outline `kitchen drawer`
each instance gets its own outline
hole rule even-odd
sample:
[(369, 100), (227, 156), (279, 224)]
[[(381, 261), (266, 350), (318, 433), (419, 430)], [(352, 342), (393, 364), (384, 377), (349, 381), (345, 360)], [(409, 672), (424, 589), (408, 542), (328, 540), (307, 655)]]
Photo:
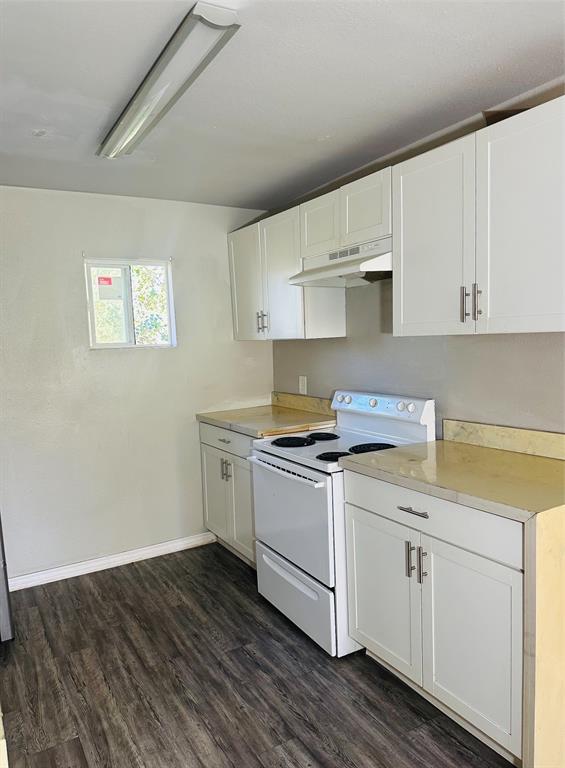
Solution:
[(334, 593), (258, 541), (256, 545), (258, 592), (262, 595), (328, 653), (332, 656), (336, 655), (335, 601)]
[(245, 459), (251, 452), (253, 438), (230, 430), (203, 423), (200, 423), (200, 436), (201, 442), (239, 456)]
[[(518, 569), (523, 569), (523, 526), (519, 522), (442, 499), (346, 470), (345, 475), (345, 498), (348, 503), (395, 521), (426, 534)], [(400, 507), (412, 509), (413, 513), (398, 509)]]

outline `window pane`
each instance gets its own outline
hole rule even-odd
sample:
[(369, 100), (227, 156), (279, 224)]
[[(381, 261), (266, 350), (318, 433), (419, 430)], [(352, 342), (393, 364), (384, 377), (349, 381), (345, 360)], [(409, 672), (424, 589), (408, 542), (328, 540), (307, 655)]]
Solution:
[(91, 277), (95, 329), (95, 341), (99, 344), (109, 343), (107, 344), (128, 343), (127, 317), (125, 307), (126, 287), (124, 283), (126, 278), (126, 271), (119, 267), (91, 267), (90, 271)]
[(171, 337), (169, 325), (167, 269), (165, 265), (131, 265), (132, 296), (135, 338), (136, 344), (144, 345), (171, 344)]

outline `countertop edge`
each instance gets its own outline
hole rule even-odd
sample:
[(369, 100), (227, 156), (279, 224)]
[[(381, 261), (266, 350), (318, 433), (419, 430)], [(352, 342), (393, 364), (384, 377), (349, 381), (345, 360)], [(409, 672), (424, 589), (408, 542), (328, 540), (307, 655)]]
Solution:
[(271, 429), (265, 429), (259, 430), (247, 427), (237, 422), (231, 422), (210, 417), (205, 413), (199, 413), (195, 415), (197, 421), (233, 431), (254, 438), (260, 438), (280, 434), (284, 434), (296, 431), (305, 431), (318, 428), (335, 426), (335, 419), (319, 419), (315, 418), (317, 414), (312, 413), (313, 419), (310, 421), (303, 421), (293, 425), (285, 425), (284, 428), (275, 426)]
[(423, 481), (371, 467), (365, 467), (350, 459), (344, 458), (339, 462), (343, 469), (349, 471), (412, 490), (424, 493), (431, 496), (489, 513), (524, 523), (538, 513), (532, 511), (516, 508), (497, 502), (463, 493), (452, 489), (427, 483)]

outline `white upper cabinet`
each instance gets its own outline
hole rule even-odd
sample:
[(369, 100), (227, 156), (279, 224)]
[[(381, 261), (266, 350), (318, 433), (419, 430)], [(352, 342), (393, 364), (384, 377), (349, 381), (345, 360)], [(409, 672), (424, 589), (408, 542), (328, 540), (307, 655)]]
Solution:
[(300, 222), (301, 244), (300, 255), (304, 258), (321, 255), (339, 247), (340, 243), (339, 220), (339, 191), (336, 190), (326, 194), (300, 205)]
[(340, 234), (340, 246), (349, 246), (391, 235), (391, 168), (389, 167), (348, 184), (339, 189)]
[(477, 331), (488, 333), (539, 331), (565, 331), (565, 122), (565, 96), (554, 100), (483, 129), (476, 134), (477, 148), (477, 282), (479, 290)]
[(300, 243), (300, 218), (299, 207), (286, 211), (232, 233), (228, 236), (233, 310), (234, 336), (237, 340), (264, 340), (341, 337), (346, 335), (345, 300), (345, 288), (303, 288), (289, 285), (288, 278), (301, 270)]
[(394, 166), (392, 182), (393, 212), (393, 308), (395, 335), (459, 334), (474, 333), (474, 324), (470, 316), (470, 296), (464, 296), (463, 292), (470, 294), (475, 272), (475, 136), (469, 135)]
[(263, 307), (268, 338), (281, 339), (304, 338), (304, 330), (303, 290), (299, 287), (289, 285), (288, 279), (301, 270), (300, 247), (300, 232), (299, 209), (297, 207), (263, 220), (259, 223), (264, 284), (264, 298)]
[(258, 313), (261, 311), (263, 303), (263, 290), (260, 248), (259, 225), (255, 224), (234, 232), (228, 235), (228, 240), (234, 336), (238, 340), (254, 340), (264, 338)]

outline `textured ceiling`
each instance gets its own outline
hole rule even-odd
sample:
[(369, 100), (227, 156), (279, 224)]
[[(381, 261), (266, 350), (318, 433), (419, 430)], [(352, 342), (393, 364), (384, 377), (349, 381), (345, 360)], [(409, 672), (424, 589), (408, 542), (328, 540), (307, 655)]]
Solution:
[(319, 185), (416, 140), (564, 74), (564, 4), (558, 0), (466, 2), (462, 0), (250, 0), (224, 4), (239, 8), (242, 27), (210, 66), (132, 156), (111, 161), (95, 156), (97, 146), (192, 3), (175, 0), (6, 0), (0, 3), (0, 183), (157, 197), (267, 209), (285, 203)]

